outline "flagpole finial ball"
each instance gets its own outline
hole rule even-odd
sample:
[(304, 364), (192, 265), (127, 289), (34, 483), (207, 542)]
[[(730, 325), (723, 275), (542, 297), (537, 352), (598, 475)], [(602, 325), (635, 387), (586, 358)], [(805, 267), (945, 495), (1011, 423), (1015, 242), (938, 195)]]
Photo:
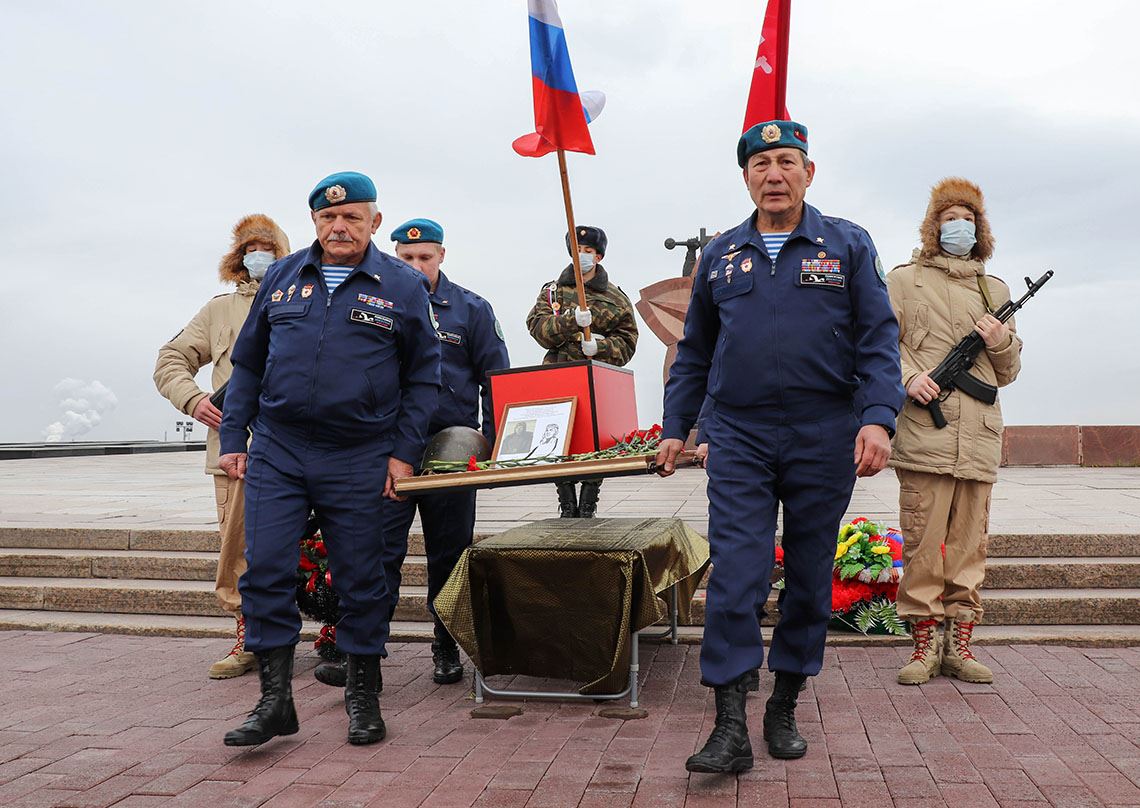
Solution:
[(807, 154), (808, 150), (807, 128), (802, 124), (792, 121), (776, 120), (758, 123), (745, 131), (738, 142), (737, 151), (738, 163), (742, 169), (751, 156), (762, 151), (778, 148), (796, 148)]

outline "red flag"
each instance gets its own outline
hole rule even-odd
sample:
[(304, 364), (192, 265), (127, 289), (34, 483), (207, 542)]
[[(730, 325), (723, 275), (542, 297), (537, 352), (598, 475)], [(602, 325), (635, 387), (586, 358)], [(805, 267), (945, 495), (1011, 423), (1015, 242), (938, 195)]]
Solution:
[(790, 9), (791, 0), (768, 0), (745, 114), (743, 130), (747, 130), (756, 124), (771, 120), (790, 120), (786, 105), (786, 88)]

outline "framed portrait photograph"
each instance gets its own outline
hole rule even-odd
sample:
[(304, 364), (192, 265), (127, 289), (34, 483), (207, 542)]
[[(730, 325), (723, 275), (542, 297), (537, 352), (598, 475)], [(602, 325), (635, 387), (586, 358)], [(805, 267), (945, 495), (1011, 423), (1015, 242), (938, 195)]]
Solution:
[(551, 463), (555, 458), (565, 455), (569, 444), (576, 408), (577, 396), (530, 402), (519, 402), (505, 405), (496, 436), (496, 441), (492, 455), (492, 460), (539, 460), (549, 457)]

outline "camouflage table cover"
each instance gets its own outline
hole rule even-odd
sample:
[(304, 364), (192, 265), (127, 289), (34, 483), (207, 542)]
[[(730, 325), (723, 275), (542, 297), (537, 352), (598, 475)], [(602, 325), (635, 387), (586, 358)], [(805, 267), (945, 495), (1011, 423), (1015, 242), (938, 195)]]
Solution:
[(689, 604), (709, 560), (708, 542), (679, 519), (553, 519), (523, 525), (482, 541), (465, 551), (434, 603), (438, 616), (484, 676), (505, 674), (566, 679), (586, 683), (580, 692), (587, 695), (622, 691), (628, 681), (631, 631), (641, 630), (669, 616), (668, 589), (677, 582), (680, 622), (689, 621)]

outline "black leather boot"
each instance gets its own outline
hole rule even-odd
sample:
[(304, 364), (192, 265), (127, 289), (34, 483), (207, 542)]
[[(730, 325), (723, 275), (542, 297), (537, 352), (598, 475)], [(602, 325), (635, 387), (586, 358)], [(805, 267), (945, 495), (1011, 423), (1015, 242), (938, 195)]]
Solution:
[(347, 674), (346, 663), (343, 661), (326, 661), (317, 665), (313, 672), (316, 680), (328, 686), (342, 688), (346, 685)]
[(224, 743), (229, 746), (249, 746), (261, 744), (277, 736), (291, 735), (298, 732), (299, 726), (291, 691), (291, 685), (294, 657), (294, 646), (290, 645), (256, 653), (261, 687), (261, 696), (255, 707), (241, 726), (226, 733)]
[(348, 742), (352, 745), (363, 745), (375, 743), (385, 738), (386, 729), (382, 718), (378, 700), (380, 677), (380, 665), (381, 657), (377, 655), (359, 655), (349, 654), (346, 661), (347, 677), (344, 697), (346, 712), (349, 718)]
[(436, 684), (452, 684), (460, 681), (463, 677), (464, 670), (460, 658), (458, 646), (442, 624), (437, 621), (435, 625), (435, 640), (432, 644), (432, 655), (434, 668), (432, 678)]
[(576, 486), (574, 482), (556, 482), (556, 488), (558, 493), (560, 516), (562, 518), (577, 518), (579, 514), (578, 510)]
[[(346, 686), (347, 676), (347, 666), (344, 660), (333, 662), (323, 662), (317, 665), (314, 671), (314, 677), (323, 684), (333, 687), (342, 688)], [(383, 689), (382, 670), (378, 674), (378, 692), (382, 693)]]
[(689, 757), (686, 763), (686, 769), (691, 772), (718, 773), (747, 771), (753, 767), (753, 755), (747, 729), (745, 707), (747, 673), (730, 684), (715, 687), (716, 719), (714, 728), (701, 751)]
[(581, 492), (578, 503), (578, 516), (581, 518), (595, 518), (600, 491), (601, 481), (586, 481), (581, 484)]
[(773, 693), (767, 702), (764, 719), (764, 738), (768, 743), (769, 754), (773, 757), (781, 759), (797, 759), (803, 757), (807, 750), (807, 742), (798, 732), (794, 712), (797, 705), (797, 696), (806, 681), (807, 676), (780, 671), (776, 671)]
[(745, 674), (745, 689), (749, 692), (759, 692), (760, 669), (753, 669)]

